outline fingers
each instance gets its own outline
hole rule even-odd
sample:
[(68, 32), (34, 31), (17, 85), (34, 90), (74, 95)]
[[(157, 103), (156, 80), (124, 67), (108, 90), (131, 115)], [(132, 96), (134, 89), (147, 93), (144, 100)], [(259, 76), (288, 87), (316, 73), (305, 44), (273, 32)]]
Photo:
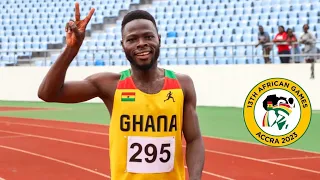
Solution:
[(80, 21), (80, 11), (79, 4), (77, 1), (75, 4), (75, 19), (76, 21)]
[(65, 26), (65, 32), (67, 33), (71, 33), (71, 28), (69, 26), (69, 22), (67, 22)]
[(75, 33), (73, 34), (77, 37), (75, 38), (80, 38), (80, 33), (78, 27), (77, 27), (75, 22), (71, 20), (67, 23), (66, 22), (65, 32), (67, 32), (69, 34)]
[(66, 32), (69, 34), (73, 33), (72, 32), (71, 26), (70, 26), (72, 22), (73, 22), (75, 21), (71, 20), (70, 21), (66, 23), (65, 29), (65, 33)]
[(87, 25), (91, 19), (91, 18), (94, 13), (95, 9), (93, 7), (89, 12), (87, 16), (83, 21), (84, 21), (85, 25)]
[(78, 39), (80, 37), (80, 33), (77, 26), (76, 27), (76, 23), (72, 21), (71, 20), (68, 24), (72, 33), (73, 31), (75, 35)]

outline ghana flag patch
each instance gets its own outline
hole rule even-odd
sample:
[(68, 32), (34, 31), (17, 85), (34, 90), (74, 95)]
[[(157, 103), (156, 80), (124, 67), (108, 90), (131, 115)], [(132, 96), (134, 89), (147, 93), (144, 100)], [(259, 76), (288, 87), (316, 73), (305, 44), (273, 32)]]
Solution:
[(121, 101), (135, 101), (135, 92), (122, 92), (121, 97)]

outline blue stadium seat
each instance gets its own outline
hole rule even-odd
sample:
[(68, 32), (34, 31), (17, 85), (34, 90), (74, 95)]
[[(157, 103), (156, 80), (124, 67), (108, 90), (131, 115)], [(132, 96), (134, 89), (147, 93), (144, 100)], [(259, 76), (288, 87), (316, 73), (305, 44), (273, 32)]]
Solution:
[(249, 61), (245, 58), (235, 58), (235, 63), (238, 64), (249, 64), (247, 62)]
[[(97, 66), (105, 66), (105, 62), (102, 60), (95, 60), (94, 65)], [(92, 61), (91, 60), (91, 62), (92, 62)]]
[(87, 66), (87, 62), (85, 61), (78, 61), (78, 66)]
[[(169, 59), (167, 63), (168, 63), (168, 65), (177, 65), (178, 64), (178, 62), (177, 62), (179, 60), (179, 62), (182, 62), (184, 64), (185, 61), (184, 59), (178, 59), (178, 60), (177, 59)], [(180, 63), (179, 63), (180, 64)]]
[[(249, 0), (245, 1), (227, 0), (177, 0), (173, 1), (165, 0), (154, 0), (150, 8), (146, 8), (151, 14), (155, 16), (159, 31), (162, 36), (162, 44), (184, 44), (188, 45), (197, 44), (244, 43), (252, 43), (257, 41), (256, 37), (258, 32), (257, 25), (262, 25), (272, 37), (278, 32), (277, 25), (283, 25), (287, 28), (292, 27), (299, 36), (302, 31), (302, 25), (308, 22), (313, 32), (319, 31), (319, 15), (320, 1), (316, 0), (310, 0), (306, 1), (302, 0), (271, 0), (259, 1)], [(10, 49), (29, 49), (38, 50), (47, 49), (47, 44), (53, 44), (64, 43), (64, 24), (66, 20), (74, 16), (74, 12), (70, 11), (73, 7), (74, 3), (70, 1), (53, 0), (54, 6), (50, 6), (45, 2), (34, 0), (27, 1), (6, 1), (5, 6), (6, 11), (0, 12), (0, 16), (2, 20), (0, 23), (0, 38), (2, 50)], [(81, 11), (88, 11), (91, 6), (97, 7), (95, 14), (91, 21), (86, 29), (91, 30), (92, 25), (98, 23), (103, 23), (104, 18), (109, 17), (119, 17), (119, 10), (128, 10), (131, 4), (140, 3), (140, 0), (132, 0), (128, 1), (120, 0), (110, 0), (106, 1), (81, 1)], [(82, 46), (85, 49), (89, 49), (99, 48), (108, 50), (108, 47), (121, 48), (120, 42), (121, 38), (121, 20), (119, 19), (115, 24), (107, 28), (102, 32), (93, 30), (87, 44)], [(83, 60), (74, 65), (96, 65), (94, 59), (103, 61), (107, 65), (122, 65), (126, 64), (126, 60), (122, 53), (110, 53), (107, 51), (98, 57), (92, 55), (80, 54), (76, 57)], [(165, 49), (160, 56), (160, 61), (164, 63), (193, 64), (213, 63), (213, 58), (199, 58), (194, 60), (187, 57), (183, 58), (178, 61), (168, 60)], [(225, 58), (221, 58), (217, 63), (234, 63)], [(206, 50), (204, 54), (207, 56), (211, 53), (217, 53), (217, 51)], [(252, 59), (245, 62), (251, 63), (255, 63), (257, 58)], [(184, 53), (178, 50), (177, 53), (181, 55)], [(243, 58), (235, 62), (243, 62)], [(250, 52), (247, 47), (245, 52)], [(33, 54), (30, 52), (22, 54)], [(90, 59), (93, 63), (88, 63)], [(121, 60), (116, 61), (117, 57)], [(242, 52), (236, 52), (237, 55)]]
[(177, 53), (177, 57), (178, 59), (183, 58), (187, 57), (186, 56), (186, 51), (188, 51), (184, 48), (178, 48)]
[(228, 60), (224, 58), (216, 58), (215, 60), (216, 64), (228, 64)]
[(167, 54), (167, 58), (171, 59), (175, 59), (177, 56), (177, 50), (175, 49), (169, 49)]
[(209, 60), (204, 57), (200, 57), (202, 58), (197, 58), (196, 61), (197, 64), (201, 65), (205, 65), (210, 64)]
[(203, 39), (203, 43), (208, 44), (209, 44), (213, 43), (212, 38), (212, 36), (208, 35), (206, 36), (204, 36)]
[[(177, 37), (178, 36), (177, 32), (171, 31), (170, 30), (167, 34), (167, 37)], [(172, 29), (174, 29), (173, 27)]]

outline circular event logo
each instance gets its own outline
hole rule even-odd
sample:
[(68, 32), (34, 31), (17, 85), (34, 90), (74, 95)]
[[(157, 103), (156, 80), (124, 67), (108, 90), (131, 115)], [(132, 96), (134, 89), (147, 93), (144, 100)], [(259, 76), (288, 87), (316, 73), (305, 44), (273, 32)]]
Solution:
[(246, 126), (253, 137), (263, 144), (276, 147), (286, 146), (295, 142), (304, 135), (310, 123), (312, 111), (310, 101), (305, 91), (297, 84), (291, 80), (280, 78), (272, 78), (263, 81), (256, 85), (249, 93), (246, 99), (243, 109), (243, 113)]

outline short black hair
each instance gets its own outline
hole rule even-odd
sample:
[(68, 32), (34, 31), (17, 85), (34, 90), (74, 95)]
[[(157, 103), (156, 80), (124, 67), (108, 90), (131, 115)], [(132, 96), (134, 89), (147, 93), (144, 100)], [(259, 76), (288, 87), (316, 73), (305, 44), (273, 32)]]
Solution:
[(156, 30), (158, 30), (156, 24), (154, 17), (148, 12), (143, 10), (135, 10), (131, 11), (125, 15), (122, 21), (121, 28), (121, 30), (122, 32), (126, 24), (132, 21), (133, 20), (140, 19), (144, 19), (149, 20), (153, 23), (156, 28)]

